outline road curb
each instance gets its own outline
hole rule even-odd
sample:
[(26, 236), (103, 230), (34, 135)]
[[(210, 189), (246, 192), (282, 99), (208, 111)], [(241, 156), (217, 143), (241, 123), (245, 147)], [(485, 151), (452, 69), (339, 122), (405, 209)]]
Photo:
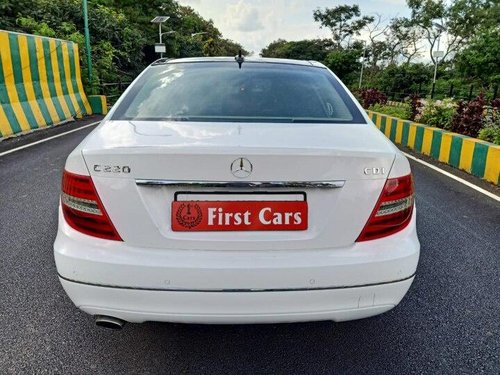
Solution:
[(368, 115), (377, 127), (381, 131), (394, 143), (400, 144), (434, 159), (460, 169), (468, 173), (500, 186), (500, 146), (474, 138), (466, 136), (406, 120), (367, 110)]

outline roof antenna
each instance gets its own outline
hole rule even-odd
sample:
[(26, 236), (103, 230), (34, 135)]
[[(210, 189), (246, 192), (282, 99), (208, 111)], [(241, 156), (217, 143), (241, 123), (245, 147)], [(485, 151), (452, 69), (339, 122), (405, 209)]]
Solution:
[(241, 69), (242, 63), (245, 61), (243, 55), (242, 57), (242, 52), (240, 48), (238, 55), (236, 57), (235, 55), (235, 60), (238, 64), (239, 65), (239, 69)]

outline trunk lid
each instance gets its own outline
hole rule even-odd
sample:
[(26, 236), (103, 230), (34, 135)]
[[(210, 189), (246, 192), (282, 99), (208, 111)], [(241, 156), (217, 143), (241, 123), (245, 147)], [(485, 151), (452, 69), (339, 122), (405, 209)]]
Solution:
[[(395, 157), (395, 148), (373, 125), (359, 124), (274, 124), (252, 123), (214, 123), (111, 121), (100, 125), (89, 137), (83, 147), (82, 153), (99, 195), (115, 226), (125, 242), (133, 245), (159, 248), (232, 250), (329, 248), (351, 246), (361, 231), (376, 203)], [(242, 193), (263, 194), (251, 199), (273, 200), (271, 193), (305, 193), (308, 207), (308, 229), (303, 231), (249, 232), (173, 232), (171, 228), (171, 204), (179, 192), (196, 194), (197, 199), (204, 199), (205, 193), (219, 192), (219, 200), (227, 193)], [(191, 186), (141, 185), (139, 181), (153, 180), (187, 182), (343, 182), (343, 187), (328, 189), (301, 187), (252, 187), (244, 188)], [(246, 158), (253, 166), (252, 174), (245, 178), (235, 177), (231, 171), (231, 164), (240, 158)]]

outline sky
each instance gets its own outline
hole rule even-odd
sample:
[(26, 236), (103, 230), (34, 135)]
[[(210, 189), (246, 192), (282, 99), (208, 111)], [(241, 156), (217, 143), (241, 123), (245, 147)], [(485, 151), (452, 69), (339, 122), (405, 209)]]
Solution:
[(342, 0), (255, 0), (177, 0), (180, 4), (191, 6), (203, 17), (207, 19), (212, 19), (225, 38), (231, 39), (242, 44), (244, 48), (257, 54), (271, 42), (278, 39), (295, 40), (321, 38), (327, 38), (331, 36), (330, 32), (326, 29), (321, 29), (319, 24), (313, 21), (313, 11), (318, 8), (333, 7), (344, 4), (359, 4), (362, 15), (380, 14), (387, 20), (396, 16), (410, 16), (405, 0), (360, 0), (356, 1)]

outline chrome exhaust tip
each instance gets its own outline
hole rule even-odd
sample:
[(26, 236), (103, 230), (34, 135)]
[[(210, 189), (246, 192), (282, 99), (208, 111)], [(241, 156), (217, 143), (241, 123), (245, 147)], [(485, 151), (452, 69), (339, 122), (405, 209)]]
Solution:
[(95, 322), (97, 326), (110, 329), (118, 330), (122, 329), (126, 322), (124, 320), (117, 318), (109, 316), (99, 315), (97, 315), (93, 318), (95, 318)]

